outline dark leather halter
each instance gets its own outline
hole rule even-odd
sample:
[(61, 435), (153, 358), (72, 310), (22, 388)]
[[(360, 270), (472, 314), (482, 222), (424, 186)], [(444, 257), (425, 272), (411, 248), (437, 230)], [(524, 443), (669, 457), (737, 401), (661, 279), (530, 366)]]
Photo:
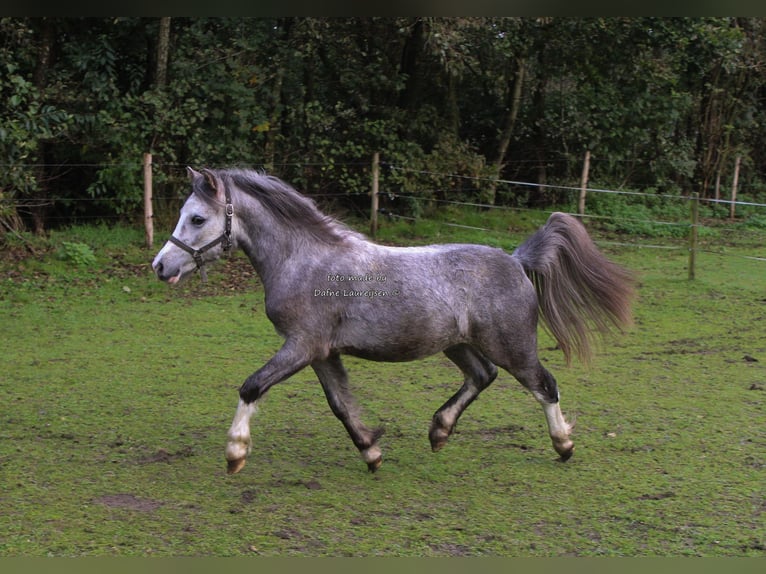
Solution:
[(207, 280), (206, 272), (204, 266), (203, 254), (219, 244), (223, 243), (223, 249), (224, 255), (228, 254), (232, 247), (231, 228), (232, 230), (232, 220), (234, 212), (229, 190), (225, 188), (225, 227), (224, 231), (220, 236), (203, 246), (196, 249), (188, 245), (179, 239), (172, 235), (168, 240), (191, 255), (195, 263), (197, 268), (200, 272), (200, 276), (203, 282)]

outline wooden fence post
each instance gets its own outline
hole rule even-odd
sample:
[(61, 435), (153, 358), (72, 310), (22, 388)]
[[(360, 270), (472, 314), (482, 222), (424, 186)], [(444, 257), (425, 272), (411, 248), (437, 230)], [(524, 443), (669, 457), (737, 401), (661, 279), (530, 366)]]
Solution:
[(738, 182), (741, 160), (741, 156), (737, 155), (735, 162), (735, 166), (733, 178), (731, 195), (730, 214), (730, 220), (735, 218), (736, 207), (735, 203), (737, 199), (737, 194)]
[(371, 237), (375, 239), (377, 230), (378, 222), (377, 218), (378, 214), (378, 209), (379, 199), (378, 195), (379, 189), (379, 152), (375, 152), (373, 156), (372, 165), (372, 177), (371, 200), (371, 210), (370, 233)]
[(590, 152), (588, 149), (585, 155), (581, 181), (581, 187), (578, 205), (578, 212), (581, 217), (585, 215), (585, 203), (587, 188), (589, 174)]
[(144, 199), (144, 210), (145, 232), (146, 246), (151, 249), (153, 246), (153, 217), (152, 194), (152, 154), (148, 153), (144, 153), (143, 158)]
[(696, 257), (698, 233), (699, 209), (699, 194), (695, 192), (692, 196), (690, 204), (691, 223), (689, 241), (689, 253), (688, 276), (688, 280), (694, 280), (696, 275)]

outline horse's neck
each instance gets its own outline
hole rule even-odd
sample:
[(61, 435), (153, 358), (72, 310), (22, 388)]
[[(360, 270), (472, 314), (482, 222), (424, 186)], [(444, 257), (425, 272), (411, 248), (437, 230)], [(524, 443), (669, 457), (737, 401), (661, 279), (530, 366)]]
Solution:
[(294, 271), (304, 269), (313, 262), (324, 259), (330, 251), (339, 247), (323, 244), (308, 236), (303, 236), (298, 232), (288, 232), (284, 230), (268, 229), (264, 227), (246, 238), (240, 245), (250, 260), (266, 289), (286, 280), (292, 275)]
[(259, 277), (267, 288), (271, 283), (277, 279), (280, 273), (289, 262), (294, 250), (291, 246), (283, 244), (277, 244), (272, 240), (264, 238), (260, 234), (242, 243), (241, 247), (249, 259)]
[(256, 205), (253, 199), (243, 201), (244, 212), (241, 217), (242, 225), (239, 232), (238, 243), (250, 260), (266, 289), (292, 276), (294, 271), (305, 271), (307, 266), (339, 256), (342, 251), (365, 253), (373, 245), (362, 237), (350, 232), (339, 244), (328, 244), (312, 236), (309, 231), (298, 228), (288, 229), (267, 215), (261, 207)]

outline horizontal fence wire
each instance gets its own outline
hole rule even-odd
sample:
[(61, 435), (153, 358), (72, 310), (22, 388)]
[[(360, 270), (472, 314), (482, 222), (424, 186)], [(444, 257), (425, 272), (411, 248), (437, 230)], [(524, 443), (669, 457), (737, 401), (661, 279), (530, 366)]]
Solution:
[[(403, 171), (436, 177), (478, 181), (498, 184), (581, 193), (582, 187), (539, 183), (452, 174), (408, 168), (389, 164), (387, 167), (393, 171)], [(750, 201), (734, 201), (722, 199), (694, 197), (690, 195), (662, 194), (644, 192), (586, 187), (587, 194), (595, 193), (632, 196), (674, 201), (698, 201), (712, 204), (737, 205), (761, 208), (766, 208), (766, 203)], [(519, 211), (535, 211), (548, 216), (551, 212), (500, 205), (425, 197), (408, 194), (379, 194), (402, 198), (485, 209), (497, 209)], [(614, 222), (629, 222), (690, 229), (695, 225), (691, 222), (665, 221), (641, 218), (622, 217), (607, 215), (568, 213), (578, 218), (604, 220)], [(689, 252), (691, 248), (687, 245), (664, 245), (653, 243), (606, 240), (596, 240), (597, 245), (604, 245), (640, 249), (653, 249)], [(697, 247), (695, 252), (756, 261), (766, 262), (766, 257), (728, 253)], [(741, 233), (746, 233), (766, 236), (757, 230), (743, 228), (717, 227), (697, 223), (696, 227)], [(453, 227), (461, 227), (493, 233), (503, 233), (497, 230), (432, 220), (438, 224)], [(387, 214), (401, 219), (416, 220), (417, 218)]]
[[(636, 249), (653, 249), (671, 251), (683, 251), (688, 252), (690, 249), (688, 245), (665, 245), (653, 243), (616, 241), (612, 240), (596, 239), (593, 242), (600, 246), (621, 247)], [(507, 232), (495, 229), (473, 226), (438, 220), (428, 220), (442, 226), (456, 228), (467, 229), (485, 232), (497, 235), (506, 234)], [(719, 256), (766, 262), (766, 257), (735, 254), (705, 249), (696, 248), (695, 252), (715, 255)], [(393, 219), (410, 221), (414, 222), (423, 220), (423, 218), (418, 218), (410, 216), (406, 216), (383, 211), (382, 214)], [(658, 222), (650, 220), (634, 220), (647, 223), (668, 223), (666, 222)], [(545, 212), (537, 210), (523, 210), (526, 211), (534, 211), (538, 213), (551, 215), (549, 214), (553, 212)], [(676, 225), (691, 227), (690, 223)], [(581, 217), (577, 214), (569, 213), (570, 216)], [(517, 208), (507, 208), (515, 210)]]
[[(581, 193), (583, 187), (474, 176), (417, 169), (381, 161), (381, 167), (390, 171), (487, 184)], [(59, 204), (97, 203), (129, 206), (133, 202), (138, 203), (138, 198), (130, 199), (89, 195), (76, 197), (50, 196), (39, 198), (20, 199), (9, 197), (0, 197), (0, 205), (25, 210)], [(423, 195), (385, 191), (380, 191), (378, 195), (392, 200), (402, 199), (473, 208), (536, 213), (549, 216), (549, 211), (515, 206), (490, 204), (476, 201), (466, 201), (429, 197), (430, 193), (454, 193), (454, 190), (429, 189), (421, 191)], [(262, 170), (267, 164), (271, 169), (284, 168), (348, 167), (369, 170), (370, 162), (357, 161), (328, 164), (324, 162), (282, 162), (254, 164), (239, 164), (238, 167)], [(666, 221), (610, 215), (569, 213), (579, 218), (613, 222), (622, 222), (681, 228), (692, 228), (691, 221)], [(637, 191), (586, 187), (587, 194), (607, 194), (651, 198), (662, 201), (691, 201), (696, 199), (690, 195), (662, 194)], [(60, 164), (24, 164), (24, 167), (67, 169), (72, 168), (130, 168), (140, 172), (143, 165), (140, 160), (135, 162), (102, 164), (94, 163)], [(689, 246), (607, 240), (598, 240), (597, 244), (640, 249), (689, 250)], [(95, 215), (77, 214), (72, 216), (51, 214), (45, 218), (56, 221), (63, 221), (74, 218), (81, 220), (120, 221), (130, 216), (127, 212), (111, 215)], [(713, 205), (744, 206), (755, 208), (766, 208), (766, 203), (761, 202), (700, 197), (699, 202)], [(319, 192), (308, 194), (314, 199), (327, 199), (369, 197), (371, 192)], [(758, 230), (743, 227), (711, 226), (700, 223), (696, 227), (741, 234), (751, 234), (756, 237), (766, 236)], [(428, 220), (447, 227), (460, 228), (497, 234), (504, 233), (499, 230), (438, 220)], [(735, 257), (762, 262), (766, 261), (766, 257), (734, 254), (697, 247), (697, 252), (721, 256)], [(155, 158), (151, 165), (156, 169), (169, 171), (186, 170), (186, 164), (164, 162)], [(424, 219), (394, 213), (384, 208), (378, 212), (385, 217), (410, 221), (415, 221)], [(154, 200), (165, 202), (181, 201), (184, 195), (163, 195), (153, 196)], [(0, 168), (19, 167), (19, 164), (0, 164)]]
[[(577, 192), (581, 192), (583, 187), (560, 185), (562, 184), (548, 184), (482, 177), (451, 174), (394, 166), (389, 164), (388, 167), (393, 171), (402, 171), (432, 176), (445, 177), (491, 183), (495, 184), (499, 183), (522, 187), (531, 187), (541, 189), (548, 189)], [(586, 192), (591, 193), (598, 193), (655, 198), (662, 199), (683, 200), (688, 201), (694, 199), (690, 196), (686, 195), (661, 194), (626, 190), (618, 190), (586, 187)], [(718, 204), (766, 207), (766, 203), (739, 201), (700, 197), (699, 201)]]

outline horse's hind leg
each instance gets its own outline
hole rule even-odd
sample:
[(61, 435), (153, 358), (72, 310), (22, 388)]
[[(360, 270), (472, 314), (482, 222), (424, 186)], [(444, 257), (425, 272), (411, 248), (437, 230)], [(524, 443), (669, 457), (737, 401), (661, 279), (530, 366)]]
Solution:
[(383, 432), (383, 428), (369, 429), (360, 421), (358, 407), (348, 387), (348, 377), (339, 355), (334, 353), (326, 359), (311, 364), (320, 381), (332, 411), (343, 424), (367, 465), (370, 472), (375, 472), (380, 466), (382, 462), (382, 454), (377, 442)]
[(553, 446), (563, 462), (567, 460), (573, 455), (574, 444), (570, 437), (572, 425), (565, 420), (560, 408), (558, 387), (555, 378), (535, 358), (531, 367), (523, 368), (512, 365), (507, 370), (517, 378), (521, 384), (531, 391), (533, 395), (543, 408)]
[(445, 349), (445, 355), (459, 367), (464, 375), (464, 382), (462, 386), (433, 416), (429, 431), (429, 435), (432, 451), (436, 452), (445, 445), (458, 419), (469, 404), (473, 402), (484, 389), (490, 385), (497, 375), (497, 367), (483, 355), (469, 345), (462, 344)]

